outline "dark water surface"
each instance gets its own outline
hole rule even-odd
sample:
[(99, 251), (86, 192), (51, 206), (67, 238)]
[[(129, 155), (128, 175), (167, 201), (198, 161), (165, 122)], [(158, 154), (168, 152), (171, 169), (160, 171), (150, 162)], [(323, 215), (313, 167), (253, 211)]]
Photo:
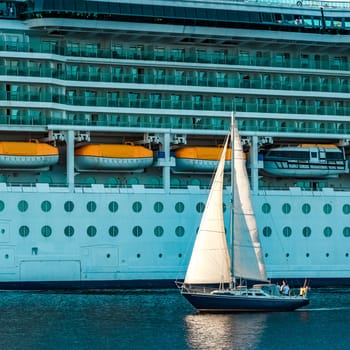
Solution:
[(60, 350), (105, 349), (162, 349), (166, 350), (179, 349), (280, 349), (285, 350), (294, 349), (327, 350), (350, 349), (350, 289), (316, 289), (311, 292), (311, 302), (308, 307), (297, 311), (284, 313), (222, 314), (198, 314), (176, 290), (138, 291), (115, 291), (82, 293), (0, 291), (0, 350), (20, 349)]

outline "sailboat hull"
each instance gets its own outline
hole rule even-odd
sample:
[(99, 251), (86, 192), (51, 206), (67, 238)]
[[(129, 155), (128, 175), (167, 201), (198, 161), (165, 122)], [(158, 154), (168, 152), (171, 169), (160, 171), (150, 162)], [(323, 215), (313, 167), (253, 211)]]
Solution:
[(183, 296), (198, 310), (204, 312), (267, 312), (290, 311), (300, 308), (309, 304), (309, 299), (305, 297), (291, 296), (282, 297), (278, 296), (248, 296), (234, 295), (229, 293), (215, 294), (200, 293), (182, 292)]

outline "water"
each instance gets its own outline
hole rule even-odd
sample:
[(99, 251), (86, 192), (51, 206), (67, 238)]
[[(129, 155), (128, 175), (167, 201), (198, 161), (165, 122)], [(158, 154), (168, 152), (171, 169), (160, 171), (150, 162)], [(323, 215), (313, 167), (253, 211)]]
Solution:
[(118, 349), (162, 349), (166, 350), (181, 349), (239, 349), (246, 350), (284, 349), (333, 350), (350, 348), (350, 289), (319, 289), (311, 291), (311, 304), (302, 310), (284, 313), (222, 314), (198, 314), (176, 290), (148, 291), (113, 291), (89, 293), (85, 292), (77, 293), (0, 291), (0, 349), (7, 350), (18, 349), (22, 350), (31, 349), (49, 350)]

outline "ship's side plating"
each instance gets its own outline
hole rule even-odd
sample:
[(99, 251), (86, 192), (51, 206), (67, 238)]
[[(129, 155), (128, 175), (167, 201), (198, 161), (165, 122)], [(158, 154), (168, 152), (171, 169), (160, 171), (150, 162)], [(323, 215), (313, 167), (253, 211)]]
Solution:
[[(30, 166), (30, 154), (2, 154), (5, 164), (0, 171), (0, 287), (42, 286), (91, 287), (173, 286), (173, 280), (183, 276), (208, 192), (211, 176), (208, 172), (208, 159), (197, 159), (189, 169), (176, 169), (176, 149), (187, 147), (217, 147), (221, 145), (229, 127), (230, 114), (234, 111), (244, 146), (252, 193), (268, 276), (272, 278), (313, 279), (315, 284), (349, 283), (350, 226), (347, 221), (350, 214), (350, 180), (347, 162), (349, 149), (350, 127), (348, 31), (350, 27), (350, 10), (344, 3), (321, 9), (306, 1), (300, 7), (295, 4), (272, 5), (265, 2), (185, 1), (154, 1), (144, 4), (134, 1), (73, 1), (64, 9), (60, 1), (0, 1), (0, 76), (0, 142), (23, 142), (31, 140), (57, 147), (60, 158), (44, 169)], [(344, 156), (341, 170), (329, 176), (288, 174), (266, 175), (263, 156), (271, 149), (283, 146), (293, 147), (302, 143), (332, 145), (339, 148)], [(153, 160), (144, 165), (135, 158), (123, 159), (112, 152), (99, 163), (93, 154), (94, 166), (77, 166), (75, 149), (90, 145), (142, 145), (153, 153)], [(11, 167), (11, 159), (16, 159), (16, 168)], [(228, 208), (230, 199), (226, 196), (224, 205)], [(226, 177), (225, 186), (231, 184)]]

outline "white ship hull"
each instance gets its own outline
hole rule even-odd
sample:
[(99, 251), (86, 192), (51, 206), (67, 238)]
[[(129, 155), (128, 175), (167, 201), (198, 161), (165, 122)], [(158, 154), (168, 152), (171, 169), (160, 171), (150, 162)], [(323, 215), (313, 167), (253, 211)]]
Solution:
[[(122, 286), (126, 287), (141, 286), (163, 286), (174, 280), (183, 278), (189, 257), (188, 246), (194, 239), (193, 227), (199, 226), (200, 214), (194, 210), (196, 204), (205, 200), (208, 191), (195, 188), (188, 190), (174, 190), (169, 193), (159, 190), (148, 190), (136, 186), (128, 189), (102, 190), (97, 185), (71, 195), (65, 188), (42, 192), (43, 188), (8, 188), (6, 194), (6, 204), (1, 213), (0, 228), (0, 284), (1, 288), (48, 285), (57, 287), (88, 286)], [(272, 236), (266, 237), (260, 233), (268, 277), (274, 279), (288, 278), (292, 280), (308, 278), (319, 283), (346, 283), (349, 275), (349, 255), (346, 240), (342, 233), (344, 224), (341, 214), (320, 214), (327, 203), (336, 203), (335, 211), (348, 203), (349, 192), (336, 193), (328, 188), (319, 193), (306, 193), (296, 189), (283, 191), (261, 192), (253, 196), (258, 225), (262, 231), (267, 226), (272, 228)], [(301, 208), (306, 201), (313, 209), (308, 215), (308, 221), (313, 223), (311, 237), (303, 237), (303, 225)], [(43, 213), (38, 198), (44, 198), (52, 204), (52, 210)], [(188, 215), (177, 214), (174, 209), (177, 202), (183, 202)], [(29, 234), (23, 238), (19, 233), (24, 222), (30, 223)], [(25, 213), (18, 213), (17, 202), (27, 201), (28, 207)], [(281, 215), (281, 208), (287, 201), (292, 207), (290, 214)], [(334, 234), (326, 238), (322, 233), (331, 221)], [(293, 232), (288, 238), (283, 235), (280, 229), (287, 226), (293, 227)], [(133, 212), (132, 206), (136, 200), (141, 202), (142, 214)], [(266, 202), (272, 206), (271, 215), (264, 214), (261, 209)], [(72, 212), (65, 212), (64, 206), (68, 200), (75, 204)], [(164, 203), (163, 214), (154, 211), (153, 204)], [(154, 234), (156, 225), (163, 227), (164, 233), (158, 237)], [(112, 213), (108, 208), (117, 198), (118, 210)], [(91, 237), (87, 234), (90, 225), (96, 227), (96, 235)], [(95, 212), (89, 212), (87, 205), (93, 201), (96, 205)], [(49, 226), (51, 234), (47, 237), (43, 237), (43, 228)], [(139, 236), (132, 234), (136, 226), (143, 227)], [(183, 236), (175, 234), (178, 226), (183, 227)], [(117, 227), (115, 236), (109, 234), (112, 226)], [(71, 229), (70, 234), (66, 235), (68, 225)]]

